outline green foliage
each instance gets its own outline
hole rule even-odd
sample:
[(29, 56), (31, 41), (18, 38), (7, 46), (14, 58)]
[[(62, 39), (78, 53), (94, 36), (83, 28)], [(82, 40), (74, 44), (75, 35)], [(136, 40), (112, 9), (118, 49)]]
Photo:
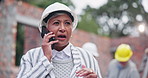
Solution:
[(24, 27), (20, 25), (22, 24), (18, 24), (17, 29), (17, 35), (16, 39), (17, 37), (16, 44), (16, 66), (19, 66), (20, 64), (20, 60), (23, 54), (24, 50)]
[(89, 32), (93, 33), (98, 34), (98, 30), (99, 28), (98, 24), (97, 24), (95, 19), (93, 18), (91, 14), (92, 10), (88, 5), (87, 9), (85, 9), (85, 14), (84, 14), (80, 16), (81, 18), (81, 19), (78, 25), (78, 28), (86, 31)]
[[(99, 9), (95, 9), (92, 14), (93, 17), (97, 20), (99, 20), (98, 23), (101, 27), (101, 29), (102, 29), (100, 33), (102, 33), (102, 35), (108, 35), (110, 37), (119, 37), (126, 36), (130, 34), (132, 30), (131, 31), (128, 29), (131, 29), (135, 27), (137, 22), (143, 22), (144, 21), (148, 19), (147, 13), (144, 10), (142, 6), (139, 1), (140, 0), (109, 0), (107, 4), (103, 6)], [(142, 16), (144, 20), (142, 21), (137, 21), (136, 18), (136, 17), (138, 14), (142, 15)], [(126, 17), (128, 20), (127, 21), (123, 20), (123, 17)]]

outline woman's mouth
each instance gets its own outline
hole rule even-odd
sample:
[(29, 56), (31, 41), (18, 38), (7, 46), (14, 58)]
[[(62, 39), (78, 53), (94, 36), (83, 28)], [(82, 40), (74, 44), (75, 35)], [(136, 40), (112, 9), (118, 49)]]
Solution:
[(66, 39), (66, 35), (61, 35), (57, 36), (58, 41), (59, 40), (63, 40), (62, 41)]

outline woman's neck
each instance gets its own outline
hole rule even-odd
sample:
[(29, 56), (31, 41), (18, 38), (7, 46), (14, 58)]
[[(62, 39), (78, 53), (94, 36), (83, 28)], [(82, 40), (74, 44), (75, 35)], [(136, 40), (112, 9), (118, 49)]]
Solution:
[(70, 43), (67, 44), (63, 46), (57, 46), (59, 45), (56, 46), (55, 44), (54, 49), (58, 51), (62, 51), (65, 47), (68, 47), (66, 46)]

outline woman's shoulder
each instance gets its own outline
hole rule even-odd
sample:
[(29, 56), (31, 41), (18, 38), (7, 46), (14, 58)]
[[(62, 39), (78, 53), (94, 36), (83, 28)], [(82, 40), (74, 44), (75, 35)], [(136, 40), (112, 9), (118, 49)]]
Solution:
[(78, 47), (76, 47), (79, 52), (84, 55), (87, 55), (89, 58), (89, 56), (93, 56), (90, 52), (82, 48)]
[(35, 53), (36, 54), (42, 51), (42, 48), (40, 47), (36, 47), (38, 48), (33, 48), (27, 51), (26, 54), (34, 54)]
[(39, 57), (43, 55), (42, 48), (40, 47), (36, 47), (38, 48), (33, 48), (27, 51), (23, 56), (25, 57), (34, 58)]

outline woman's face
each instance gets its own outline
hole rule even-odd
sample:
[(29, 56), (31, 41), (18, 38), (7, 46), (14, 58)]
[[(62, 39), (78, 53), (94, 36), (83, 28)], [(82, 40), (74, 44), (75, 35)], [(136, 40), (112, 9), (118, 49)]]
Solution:
[(56, 49), (62, 49), (66, 47), (66, 45), (68, 45), (71, 35), (72, 31), (72, 21), (70, 17), (66, 14), (60, 14), (62, 15), (58, 15), (48, 20), (48, 27), (47, 27), (49, 31), (53, 32), (55, 35), (55, 39), (59, 40), (58, 41), (57, 45), (56, 43), (54, 47)]

